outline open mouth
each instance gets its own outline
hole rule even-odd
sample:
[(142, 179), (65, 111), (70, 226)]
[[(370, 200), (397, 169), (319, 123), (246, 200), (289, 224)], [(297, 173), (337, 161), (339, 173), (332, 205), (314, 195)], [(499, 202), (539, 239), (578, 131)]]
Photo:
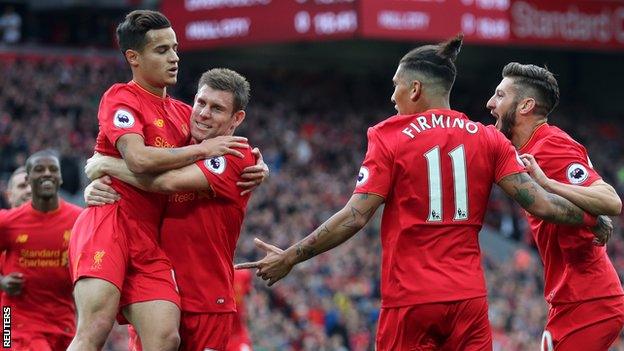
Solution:
[(172, 68), (166, 71), (171, 75), (177, 75), (178, 72), (178, 68), (176, 67), (174, 68)]
[(45, 179), (41, 181), (40, 184), (42, 188), (54, 188), (55, 186), (55, 184), (53, 180), (47, 179)]

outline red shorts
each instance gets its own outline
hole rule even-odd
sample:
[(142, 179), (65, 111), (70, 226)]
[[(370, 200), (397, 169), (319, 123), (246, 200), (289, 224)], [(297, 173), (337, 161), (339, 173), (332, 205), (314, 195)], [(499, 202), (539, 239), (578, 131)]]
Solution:
[(551, 306), (542, 342), (543, 350), (550, 350), (550, 340), (555, 350), (573, 350), (594, 351), (608, 350), (618, 337), (624, 326), (624, 297), (621, 296), (588, 301)]
[(377, 351), (398, 350), (423, 351), (427, 350), (464, 351), (479, 351), (492, 350), (492, 336), (488, 316), (488, 307), (486, 297), (481, 297), (458, 301), (414, 305), (395, 308), (382, 308), (380, 313), (376, 343)]
[(171, 263), (156, 242), (158, 227), (130, 217), (117, 204), (94, 207), (89, 207), (80, 214), (73, 228), (69, 248), (70, 270), (74, 283), (80, 279), (88, 277), (103, 279), (115, 285), (121, 291), (120, 309), (129, 304), (155, 300), (171, 301), (180, 307), (180, 300), (175, 282)]
[[(181, 316), (180, 332), (181, 344), (178, 351), (214, 350), (221, 351), (225, 351), (232, 332), (232, 326), (235, 313), (195, 313), (183, 312)], [(142, 351), (140, 340), (134, 328), (129, 327), (129, 351)], [(235, 349), (238, 350), (244, 350), (246, 349)]]
[(252, 349), (252, 345), (251, 340), (247, 337), (242, 336), (238, 335), (233, 335), (230, 339), (225, 350), (226, 351), (251, 351)]
[(24, 332), (20, 332), (16, 330), (12, 330), (11, 339), (11, 347), (7, 350), (24, 351), (49, 351), (66, 350), (72, 340), (72, 336), (61, 334), (54, 334), (34, 332), (32, 333)]

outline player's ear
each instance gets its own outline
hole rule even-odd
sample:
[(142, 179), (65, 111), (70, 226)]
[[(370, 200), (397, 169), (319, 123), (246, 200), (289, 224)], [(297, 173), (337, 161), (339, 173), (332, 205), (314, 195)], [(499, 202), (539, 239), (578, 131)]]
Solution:
[(235, 112), (233, 116), (234, 120), (233, 127), (235, 128), (239, 126), (242, 123), (246, 116), (246, 112), (244, 110), (240, 110), (236, 112)]
[(532, 112), (535, 108), (536, 107), (536, 103), (535, 99), (531, 98), (526, 98), (522, 100), (522, 101), (519, 105), (520, 113), (523, 114), (528, 114)]
[(410, 96), (410, 100), (414, 102), (416, 102), (419, 98), (422, 93), (422, 83), (418, 80), (414, 80), (411, 85)]
[(137, 67), (139, 64), (138, 60), (139, 56), (139, 53), (136, 51), (131, 49), (127, 49), (124, 54), (126, 59), (130, 65), (130, 66), (135, 67)]

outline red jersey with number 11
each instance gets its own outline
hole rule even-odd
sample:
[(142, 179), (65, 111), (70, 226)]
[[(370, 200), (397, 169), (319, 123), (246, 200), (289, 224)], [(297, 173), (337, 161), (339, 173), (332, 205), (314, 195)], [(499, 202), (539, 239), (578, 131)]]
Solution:
[(370, 193), (382, 196), (385, 200), (381, 229), (382, 253), (382, 307), (387, 308), (417, 304), (468, 299), (486, 295), (484, 275), (482, 270), (478, 234), (481, 227), (492, 185), (506, 176), (525, 171), (511, 143), (493, 126), (486, 126), (468, 119), (466, 115), (456, 110), (427, 110), (421, 114), (393, 116), (368, 130), (368, 150), (358, 177), (355, 193)]

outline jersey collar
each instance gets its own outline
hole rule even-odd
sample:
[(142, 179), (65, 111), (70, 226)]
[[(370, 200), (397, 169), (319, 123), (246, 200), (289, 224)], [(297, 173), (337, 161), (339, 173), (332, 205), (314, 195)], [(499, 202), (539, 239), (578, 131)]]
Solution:
[(546, 135), (549, 129), (549, 126), (547, 122), (544, 122), (536, 128), (534, 130), (532, 134), (525, 144), (521, 146), (518, 150), (522, 153), (523, 153), (527, 150), (531, 149), (534, 145)]
[(153, 100), (157, 102), (161, 102), (166, 100), (169, 99), (169, 95), (167, 93), (164, 98), (155, 94), (154, 94), (141, 86), (136, 81), (132, 80), (128, 83), (131, 86), (142, 95), (147, 98), (151, 100)]

